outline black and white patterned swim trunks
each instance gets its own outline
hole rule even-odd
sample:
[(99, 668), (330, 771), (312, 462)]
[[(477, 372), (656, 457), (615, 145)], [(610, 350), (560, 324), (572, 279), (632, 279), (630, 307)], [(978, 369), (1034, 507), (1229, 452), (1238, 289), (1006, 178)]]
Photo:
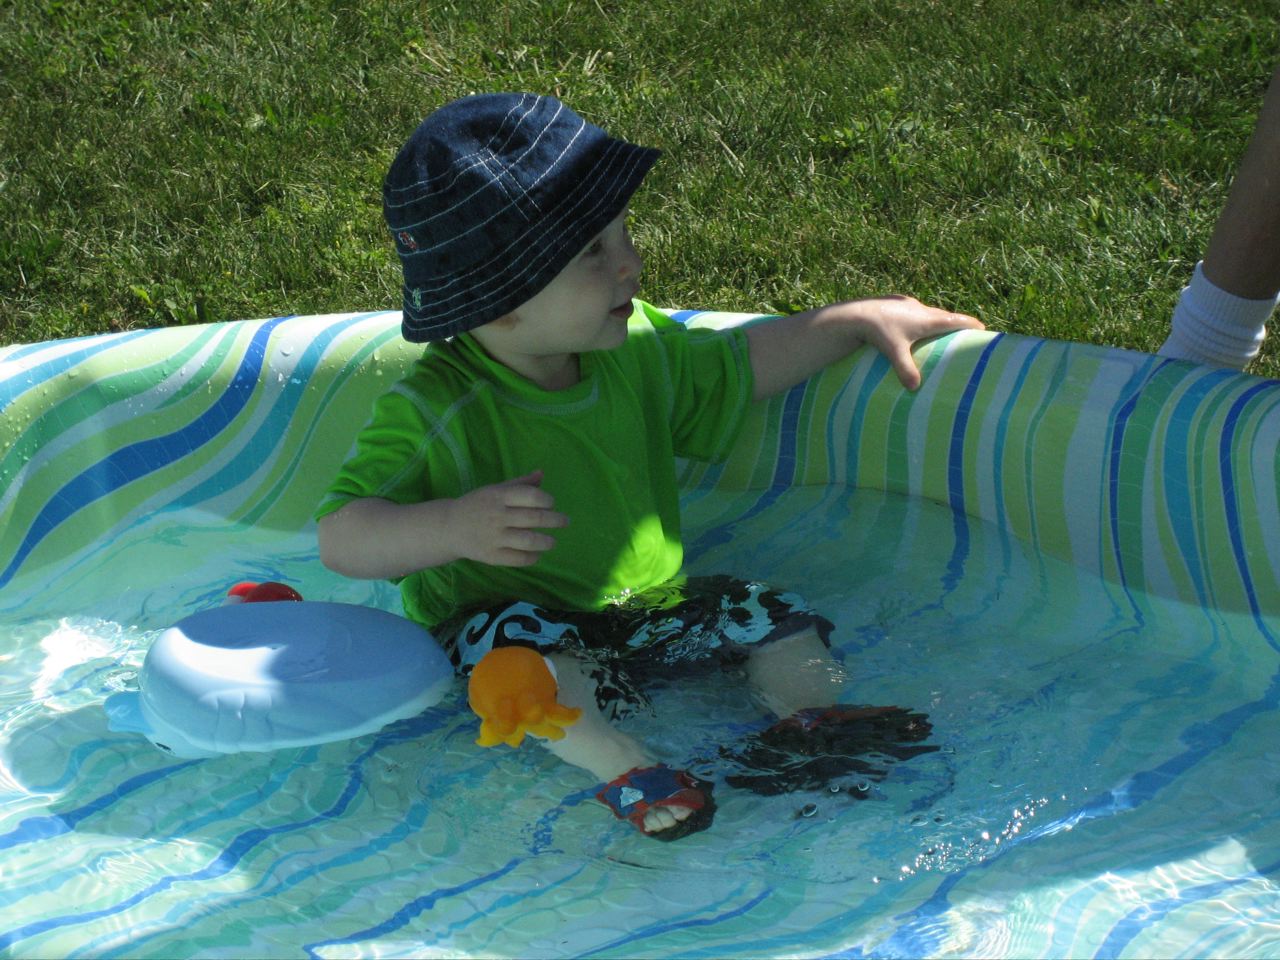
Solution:
[(692, 664), (729, 666), (745, 662), (749, 649), (811, 629), (827, 644), (833, 624), (812, 610), (799, 595), (727, 576), (676, 578), (665, 584), (626, 597), (598, 611), (551, 610), (523, 601), (506, 601), (460, 614), (437, 625), (432, 632), (463, 677), (492, 649), (505, 646), (525, 646), (544, 654), (564, 652), (590, 663), (599, 709), (612, 720), (650, 706), (642, 688), (645, 680), (681, 674)]

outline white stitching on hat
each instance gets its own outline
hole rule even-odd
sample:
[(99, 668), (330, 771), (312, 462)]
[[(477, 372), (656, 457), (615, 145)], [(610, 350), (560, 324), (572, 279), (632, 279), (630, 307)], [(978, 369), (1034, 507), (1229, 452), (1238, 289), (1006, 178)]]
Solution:
[[(528, 95), (523, 95), (521, 101), (514, 105), (498, 126), (489, 142), (474, 152), (457, 158), (455, 162), (463, 162), (479, 155), (486, 150), (497, 152), (504, 150), (524, 122), (543, 98), (535, 95), (533, 104), (507, 134), (506, 140), (495, 150), (494, 144), (511, 115), (523, 106)], [(446, 169), (435, 175), (405, 186), (389, 188), (388, 192), (395, 193), (428, 187), (436, 180), (441, 179), (454, 172), (452, 169)], [(455, 181), (466, 169), (454, 173)], [(389, 205), (398, 208), (409, 203)], [(451, 182), (445, 189), (453, 186)]]
[[(398, 225), (400, 230), (411, 230), (422, 226), (451, 213), (464, 205), (497, 182), (482, 159), (471, 166), (485, 166), (485, 171), (489, 176), (489, 181), (459, 200), (451, 206), (414, 223)], [(463, 238), (502, 216), (512, 207), (516, 205), (514, 200), (483, 221), (474, 224), (466, 230), (430, 247), (420, 246), (417, 254), (428, 253), (448, 244), (456, 243)], [(588, 125), (583, 121), (564, 149), (539, 176), (531, 186), (541, 182), (560, 162)], [(512, 162), (519, 164), (534, 148), (550, 126), (550, 122), (539, 134), (526, 151)], [(528, 192), (520, 188), (523, 195)], [(408, 202), (399, 206), (409, 206)], [(504, 195), (510, 196), (504, 189)]]
[[(573, 205), (554, 219), (536, 222), (489, 260), (464, 274), (454, 276), (438, 286), (421, 288), (437, 306), (459, 298), (467, 298), (465, 303), (453, 309), (445, 311), (433, 310), (432, 328), (444, 326), (451, 318), (470, 306), (478, 313), (482, 304), (500, 297), (510, 288), (523, 282), (524, 278), (542, 267), (564, 248), (564, 241), (539, 249), (538, 242), (543, 238), (530, 235), (539, 230), (545, 235), (560, 227), (566, 221), (588, 217), (613, 198), (640, 161), (642, 155), (637, 152), (632, 154), (626, 167), (614, 175), (610, 182), (600, 194), (600, 200), (583, 214), (576, 214), (579, 206), (593, 193), (581, 193)], [(478, 298), (474, 290), (466, 289), (445, 297), (438, 296), (439, 292), (464, 281), (476, 273), (485, 272), (497, 262), (504, 259), (507, 252), (521, 245), (532, 254), (526, 265), (519, 271), (507, 271), (506, 282)], [(603, 164), (613, 166), (621, 150), (614, 148), (601, 157), (591, 172)], [(514, 263), (520, 263), (520, 258), (515, 258)]]
[[(492, 182), (501, 190), (508, 200), (507, 210), (513, 208), (526, 220), (532, 219), (530, 215), (525, 208), (519, 201), (520, 197), (514, 194), (508, 185), (506, 180), (511, 180), (516, 190), (524, 196), (525, 192), (510, 174), (508, 170), (495, 155), (490, 154), (484, 158), (483, 162)], [(490, 161), (499, 168), (499, 172), (496, 176), (492, 174), (489, 165)]]
[[(424, 286), (425, 292), (436, 293), (479, 272), (487, 272), (495, 263), (507, 259), (505, 254), (514, 247), (520, 246), (538, 225), (534, 225), (485, 262), (477, 265), (467, 272), (458, 274), (435, 287)], [(613, 165), (620, 155), (619, 144), (608, 144), (594, 164), (580, 179), (583, 184), (591, 184), (596, 187), (611, 176), (607, 168)], [(565, 220), (587, 196), (598, 191), (590, 189), (580, 189), (576, 192), (578, 197), (573, 206), (562, 212), (557, 219)], [(630, 168), (612, 175), (609, 185), (604, 188), (606, 193), (629, 175)], [(421, 248), (411, 254), (402, 254), (404, 259), (430, 253), (434, 248)], [(571, 191), (567, 196), (575, 196)]]
[[(496, 150), (492, 149), (492, 142), (464, 158), (481, 157), (481, 159), (465, 168), (457, 171), (455, 178), (446, 186), (436, 192), (444, 193), (451, 189), (458, 178), (468, 171), (485, 164), (483, 156), (487, 152), (491, 154), (499, 154), (506, 148), (516, 131), (524, 122), (532, 112), (532, 107), (515, 127), (502, 145)], [(531, 152), (535, 149), (542, 137), (553, 124), (565, 108), (561, 103), (557, 108), (555, 113), (535, 136), (527, 149), (518, 157), (513, 160), (513, 164), (518, 164)], [(483, 186), (478, 189), (445, 210), (439, 211), (424, 219), (413, 223), (402, 225), (402, 229), (418, 227), (450, 212), (468, 201), (486, 188)], [(393, 209), (398, 210), (421, 202), (423, 198), (417, 197), (401, 203), (384, 203), (385, 209), (389, 210)], [(574, 136), (574, 140), (586, 126), (585, 121)], [(429, 185), (430, 179), (419, 182), (424, 186)], [(569, 141), (571, 146), (573, 141)]]
[[(460, 329), (465, 329), (468, 319), (486, 311), (492, 303), (501, 301), (519, 289), (528, 277), (544, 269), (567, 245), (563, 242), (550, 244), (543, 250), (537, 251), (520, 270), (507, 270), (502, 283), (493, 289), (483, 292), (469, 288), (444, 298), (431, 297), (433, 310), (428, 314), (419, 314), (406, 310), (409, 321), (427, 321), (417, 325), (416, 330), (432, 337), (446, 336)], [(542, 224), (545, 233), (557, 227), (570, 218), (571, 209), (553, 222)], [(618, 188), (607, 192), (599, 204), (592, 208), (592, 212), (618, 195)], [(453, 299), (462, 301), (451, 309), (439, 309)], [(455, 281), (451, 281), (445, 286), (452, 286)]]

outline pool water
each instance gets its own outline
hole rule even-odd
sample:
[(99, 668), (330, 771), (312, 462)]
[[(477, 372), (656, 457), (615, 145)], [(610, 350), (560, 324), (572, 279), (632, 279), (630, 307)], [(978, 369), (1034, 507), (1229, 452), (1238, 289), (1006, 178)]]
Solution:
[[(288, 579), (308, 597), (399, 608), (393, 587), (341, 580), (320, 568), (312, 536), (230, 528), (196, 511), (153, 517), (110, 545), (7, 589), (0, 603), (0, 953), (17, 957), (462, 956), (1280, 956), (1280, 763), (1276, 762), (1280, 619), (1216, 612), (1137, 592), (1031, 550), (993, 528), (927, 501), (836, 487), (800, 487), (775, 495), (706, 493), (686, 502), (689, 571), (761, 578), (799, 591), (837, 623), (833, 640), (851, 672), (848, 702), (905, 705), (929, 713), (939, 751), (897, 764), (881, 784), (847, 780), (823, 789), (766, 798), (719, 783), (715, 825), (673, 845), (647, 840), (592, 801), (593, 782), (536, 748), (480, 750), (460, 689), (427, 713), (352, 742), (179, 762), (137, 737), (108, 731), (102, 701), (130, 685), (159, 629), (218, 598), (237, 579)], [(720, 673), (655, 690), (655, 714), (626, 722), (666, 760), (720, 781), (729, 769), (717, 748), (765, 724), (738, 676)]]

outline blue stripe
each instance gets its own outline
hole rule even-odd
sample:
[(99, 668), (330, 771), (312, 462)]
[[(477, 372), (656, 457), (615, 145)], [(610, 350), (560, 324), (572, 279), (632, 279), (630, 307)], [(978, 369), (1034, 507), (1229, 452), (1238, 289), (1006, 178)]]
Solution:
[[(221, 909), (230, 909), (233, 899), (258, 900), (270, 899), (307, 881), (322, 877), (328, 871), (364, 861), (404, 841), (422, 829), (432, 808), (429, 803), (414, 803), (391, 829), (365, 842), (358, 848), (347, 850), (325, 861), (308, 862), (301, 868), (272, 884), (266, 881), (281, 876), (283, 863), (298, 852), (292, 850), (258, 867), (261, 879), (256, 886), (234, 898), (222, 900)], [(146, 942), (171, 935), (173, 927), (167, 924), (146, 935), (132, 934), (124, 945), (110, 951), (94, 947), (104, 939), (117, 939), (114, 931), (80, 947), (89, 956), (137, 956), (139, 947)], [(185, 824), (173, 832), (177, 836), (191, 836), (207, 823), (231, 818), (265, 799), (259, 790), (253, 790), (242, 797), (235, 808), (227, 807), (214, 811), (191, 824)], [(400, 731), (404, 736), (388, 737), (381, 742), (383, 746), (398, 740), (417, 738), (438, 728), (447, 717), (444, 711), (433, 709), (420, 717), (389, 728), (389, 732)], [(290, 768), (273, 778), (270, 792), (274, 792), (287, 784), (297, 769), (309, 765), (315, 757), (315, 749), (310, 749), (300, 755)], [(441, 796), (447, 796), (455, 783), (471, 775), (465, 768), (450, 776), (437, 776), (433, 783)], [(369, 750), (355, 762), (361, 766), (375, 755)], [(194, 901), (190, 911), (200, 916), (206, 908)], [(437, 722), (429, 724), (422, 722), (432, 718)]]
[[(239, 834), (203, 869), (182, 875), (167, 875), (125, 900), (99, 910), (53, 917), (0, 933), (0, 951), (9, 948), (17, 942), (63, 927), (90, 922), (123, 912), (181, 882), (198, 882), (218, 878), (231, 872), (250, 853), (265, 841), (335, 819), (343, 814), (362, 789), (364, 780), (361, 768), (368, 757), (385, 745), (414, 737), (438, 724), (438, 713), (429, 711), (412, 720), (392, 725), (379, 734), (373, 744), (348, 765), (348, 782), (335, 802), (325, 811), (307, 819), (270, 828), (256, 828)], [(67, 816), (32, 818), (32, 821), (66, 820)], [(167, 773), (201, 761), (191, 761), (160, 772)], [(67, 832), (72, 825), (55, 829), (48, 836)], [(114, 801), (119, 790), (102, 799)], [(90, 810), (77, 818), (77, 822), (96, 810)]]
[(1132, 941), (1180, 907), (1220, 897), (1232, 888), (1280, 870), (1280, 861), (1265, 868), (1243, 876), (1205, 883), (1188, 889), (1176, 895), (1144, 903), (1136, 907), (1116, 923), (1094, 955), (1098, 958), (1119, 958)]
[[(501, 878), (539, 854), (546, 852), (552, 841), (552, 823), (569, 809), (595, 797), (595, 787), (573, 793), (535, 824), (528, 856), (514, 858), (501, 868), (454, 886), (436, 889), (413, 900), (396, 909), (392, 915), (380, 923), (342, 938), (317, 942), (302, 947), (311, 956), (316, 957), (319, 949), (328, 946), (359, 943), (401, 929), (425, 911), (434, 907), (440, 900), (473, 890), (490, 882)], [(517, 903), (531, 896), (540, 896), (561, 885), (581, 873), (585, 866), (575, 869), (567, 876), (552, 883), (543, 882), (541, 886), (521, 895), (510, 895), (502, 898), (490, 908)], [(467, 923), (455, 923), (449, 929), (457, 929)], [(447, 795), (447, 790), (442, 790), (440, 795)]]
[[(1179, 555), (1184, 563), (1201, 605), (1209, 603), (1209, 589), (1202, 563), (1200, 547), (1197, 543), (1194, 519), (1196, 514), (1191, 495), (1195, 482), (1192, 472), (1200, 458), (1191, 456), (1191, 426), (1207, 398), (1220, 384), (1235, 377), (1231, 371), (1222, 370), (1200, 377), (1190, 386), (1176, 404), (1169, 418), (1163, 437), (1164, 465), (1164, 492), (1169, 522), (1179, 547)], [(1185, 376), (1185, 371), (1176, 366), (1173, 371), (1180, 377)]]
[(1008, 399), (997, 417), (992, 467), (995, 480), (993, 484), (995, 503), (995, 524), (1004, 531), (1009, 528), (1005, 505), (1003, 474), (1003, 461), (1010, 419), (1020, 397), (1029, 374), (1037, 359), (1039, 353), (1048, 341), (1035, 339), (1031, 349), (1020, 365)]
[(514, 858), (498, 869), (453, 886), (435, 890), (406, 904), (383, 922), (345, 937), (303, 945), (302, 949), (311, 957), (319, 959), (321, 955), (317, 951), (323, 947), (355, 943), (387, 934), (403, 927), (423, 912), (431, 908), (440, 900), (467, 892), (474, 888), (505, 876), (525, 861), (525, 857)]
[(0, 836), (0, 850), (6, 850), (24, 844), (48, 839), (70, 832), (83, 820), (106, 809), (122, 798), (184, 769), (199, 761), (193, 760), (138, 775), (126, 781), (111, 791), (73, 810), (64, 813), (38, 816), (25, 819), (9, 832)]
[[(1034, 457), (1035, 446), (1034, 441), (1039, 434), (1042, 423), (1053, 407), (1063, 383), (1068, 376), (1070, 347), (1058, 344), (1057, 357), (1048, 357), (1052, 365), (1049, 381), (1028, 421), (1025, 433), (1025, 442), (1021, 445), (1022, 455), (1022, 474), (1027, 505), (1027, 542), (1036, 550), (1040, 550), (1037, 498), (1033, 479), (1036, 475)], [(1023, 406), (1023, 399), (1016, 394), (1010, 399), (1009, 412), (1011, 418), (1014, 406)], [(1035, 358), (1035, 353), (1026, 363), (1028, 374)]]
[(777, 461), (770, 485), (747, 511), (731, 520), (711, 528), (686, 547), (686, 560), (695, 559), (714, 547), (729, 543), (733, 538), (733, 527), (746, 522), (772, 505), (791, 485), (795, 475), (797, 463), (798, 425), (805, 395), (806, 382), (802, 382), (789, 390), (782, 399), (784, 404), (779, 431)]
[(994, 336), (981, 353), (957, 404), (950, 440), (947, 465), (948, 502), (951, 509), (955, 541), (952, 553), (947, 563), (947, 573), (942, 582), (944, 593), (953, 590), (963, 576), (965, 562), (970, 550), (969, 520), (966, 509), (963, 473), (965, 437), (976, 394), (992, 355), (1002, 339), (1002, 335)]
[[(1123, 447), (1127, 423), (1142, 398), (1144, 387), (1151, 381), (1147, 374), (1151, 367), (1149, 362), (1133, 372), (1123, 390), (1124, 397), (1110, 418), (1112, 426), (1105, 485), (1108, 501), (1108, 523), (1112, 540), (1112, 548), (1120, 586), (1128, 601), (1134, 620), (1139, 628), (1145, 624), (1145, 617), (1130, 588), (1122, 554), (1119, 524), (1120, 514), (1120, 478)], [(1099, 571), (1105, 570), (1105, 564), (1100, 562)], [(1142, 509), (1139, 502), (1137, 509)]]
[[(1000, 531), (1008, 531), (1010, 527), (1006, 511), (1003, 472), (1007, 437), (1015, 399), (1020, 395), (1039, 352), (1047, 341), (1033, 340), (1029, 351), (1017, 368), (1009, 399), (997, 412), (992, 405), (992, 413), (988, 413), (988, 419), (994, 417), (995, 432), (991, 465), (993, 508), (992, 522)], [(1014, 542), (1024, 542), (1011, 535), (998, 538), (1001, 550), (1002, 563), (991, 592), (993, 599), (1003, 591), (1012, 569)], [(1040, 580), (1046, 592), (1044, 565), (1040, 563)]]
[(222, 430), (240, 413), (254, 393), (265, 358), (267, 340), (275, 327), (287, 317), (264, 322), (257, 330), (228, 386), (209, 409), (189, 425), (168, 435), (141, 441), (119, 449), (86, 469), (51, 496), (28, 530), (11, 561), (0, 576), (0, 588), (12, 580), (21, 565), (40, 542), (76, 512), (129, 484), (186, 456)]
[[(252, 435), (246, 438), (237, 455), (195, 487), (185, 491), (166, 506), (165, 510), (173, 510), (212, 499), (236, 487), (257, 472), (269, 461), (294, 420), (296, 409), (310, 390), (308, 374), (288, 378), (274, 403)], [(320, 359), (324, 351), (349, 325), (349, 321), (344, 321), (315, 336), (305, 351), (300, 355), (296, 370), (313, 371), (321, 368)], [(300, 459), (307, 447), (300, 444), (294, 460)], [(208, 429), (221, 430), (222, 426), (214, 423)], [(203, 442), (213, 438), (211, 433)]]
[[(551, 893), (556, 892), (582, 875), (588, 868), (592, 861), (584, 859), (581, 863), (570, 868), (568, 872), (555, 879), (548, 877), (549, 867), (541, 862), (538, 866), (539, 874), (535, 885), (530, 885), (525, 892), (500, 895), (481, 910), (477, 909), (468, 917), (450, 923), (442, 932), (445, 937), (449, 937), (479, 921), (491, 921), (501, 911), (523, 904), (529, 909), (533, 909), (532, 901)], [(573, 887), (568, 892), (573, 896)]]
[[(850, 431), (854, 436), (848, 446), (848, 453), (846, 463), (846, 483), (852, 487), (857, 487), (859, 464), (859, 446), (857, 438), (865, 416), (870, 397), (889, 373), (891, 369), (887, 362), (879, 365), (873, 361), (872, 367), (862, 381), (855, 403), (850, 424)], [(834, 435), (829, 434), (829, 449), (833, 448)], [(883, 486), (882, 482), (876, 486)]]
[[(886, 946), (898, 943), (900, 935), (912, 944), (915, 929), (930, 929), (939, 917), (950, 909), (949, 897), (952, 890), (972, 873), (987, 870), (1017, 849), (1072, 828), (1085, 821), (1127, 812), (1155, 799), (1164, 788), (1197, 765), (1215, 750), (1227, 743), (1245, 723), (1264, 712), (1275, 710), (1280, 700), (1280, 672), (1272, 675), (1268, 689), (1259, 699), (1239, 706), (1208, 721), (1194, 725), (1183, 732), (1181, 739), (1188, 748), (1154, 768), (1134, 773), (1123, 783), (1067, 814), (1031, 832), (1009, 840), (991, 856), (947, 877), (921, 905), (899, 916), (904, 922), (898, 931), (885, 942)], [(895, 955), (922, 955), (933, 951), (920, 949), (918, 945), (913, 948), (888, 951)]]
[[(683, 920), (654, 923), (635, 932), (592, 948), (593, 954), (600, 954), (619, 947), (623, 947), (677, 930), (709, 927), (744, 915), (770, 897), (773, 892), (772, 888), (766, 888), (752, 898), (736, 907), (708, 917), (695, 917)], [(718, 957), (724, 955), (723, 947), (710, 950), (710, 955)], [(720, 903), (736, 895), (740, 891), (735, 891), (729, 897), (723, 898)], [(685, 955), (698, 956), (700, 952), (693, 952)]]
[(55, 780), (38, 784), (32, 784), (27, 787), (28, 791), (33, 794), (61, 795), (71, 789), (73, 784), (81, 775), (81, 769), (87, 758), (113, 741), (100, 739), (83, 742), (74, 746), (68, 753), (65, 765)]
[[(291, 479), (311, 448), (312, 439), (320, 423), (319, 418), (311, 418), (306, 423), (304, 436), (293, 445), (294, 452), (288, 465), (281, 471), (281, 475), (273, 489), (262, 497), (252, 513), (245, 517), (245, 522), (254, 523), (264, 510), (276, 502), (291, 483)], [(305, 371), (316, 371), (324, 365), (323, 355), (329, 344), (354, 324), (382, 314), (379, 312), (364, 314), (341, 321), (316, 338), (316, 343), (307, 350), (299, 367)], [(368, 339), (346, 362), (347, 370), (360, 370), (367, 358), (389, 342), (400, 338), (400, 329), (396, 327)], [(321, 409), (325, 409), (344, 384), (344, 377), (334, 377), (319, 403)], [(302, 390), (312, 390), (309, 373)]]
[[(231, 820), (241, 813), (261, 803), (280, 789), (289, 774), (287, 770), (284, 774), (277, 774), (253, 791), (193, 820), (182, 823), (169, 832), (169, 836), (189, 837), (197, 834), (200, 829), (221, 819)], [(56, 890), (65, 883), (66, 877), (58, 873), (50, 873), (37, 883), (30, 884), (23, 888), (0, 892), (0, 903), (11, 905), (38, 893)], [(182, 764), (183, 768), (203, 761), (193, 760)], [(314, 748), (304, 755), (314, 761)], [(117, 747), (121, 741), (117, 738), (114, 743)]]
[(1257, 384), (1246, 391), (1233, 403), (1227, 415), (1219, 445), (1219, 461), (1224, 490), (1224, 505), (1227, 516), (1227, 524), (1234, 557), (1253, 617), (1260, 631), (1274, 650), (1280, 650), (1280, 644), (1264, 619), (1250, 571), (1248, 556), (1242, 537), (1234, 472), (1232, 466), (1232, 452), (1236, 429), (1246, 406), (1260, 392), (1273, 389), (1275, 385), (1271, 380)]

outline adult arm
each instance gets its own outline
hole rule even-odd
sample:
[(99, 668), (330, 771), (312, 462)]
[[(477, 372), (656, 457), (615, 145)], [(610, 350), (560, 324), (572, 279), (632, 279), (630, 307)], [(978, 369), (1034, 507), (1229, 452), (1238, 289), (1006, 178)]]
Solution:
[(1252, 300), (1273, 299), (1280, 290), (1280, 69), (1279, 65), (1271, 79), (1256, 126), (1209, 242), (1203, 261), (1204, 276), (1221, 289), (1238, 297)]
[(1258, 353), (1265, 335), (1265, 326), (1280, 293), (1280, 66), (1272, 76), (1255, 129), (1210, 239), (1203, 261), (1197, 265), (1190, 282), (1183, 290), (1173, 314), (1171, 332), (1158, 352), (1163, 356), (1241, 369)]

